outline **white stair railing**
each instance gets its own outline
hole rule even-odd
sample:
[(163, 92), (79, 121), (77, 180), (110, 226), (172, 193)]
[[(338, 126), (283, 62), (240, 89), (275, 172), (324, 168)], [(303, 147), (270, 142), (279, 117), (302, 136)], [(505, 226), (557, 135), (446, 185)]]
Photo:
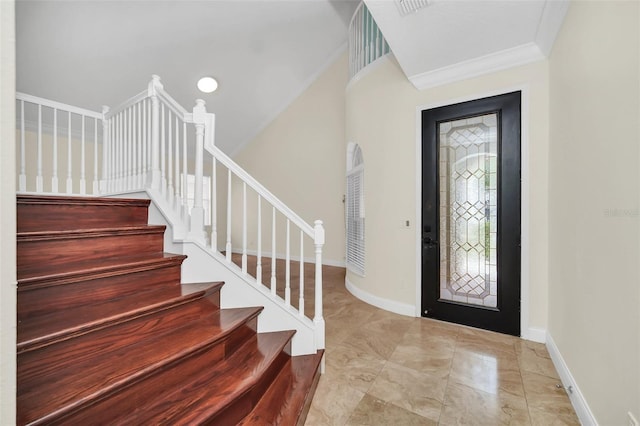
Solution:
[[(98, 160), (102, 156), (100, 147), (104, 138), (103, 114), (96, 112), (24, 94), (16, 94), (17, 104), (18, 149), (20, 153), (18, 184), (18, 191), (23, 192), (92, 195), (100, 194), (99, 183), (102, 177), (99, 173)], [(87, 181), (92, 182), (91, 191), (87, 189)]]
[(361, 70), (374, 61), (390, 52), (389, 46), (364, 2), (361, 2), (357, 8), (350, 22), (348, 33), (349, 69), (349, 77), (352, 78)]
[[(316, 349), (324, 349), (324, 322), (322, 310), (322, 248), (324, 244), (324, 229), (319, 219), (312, 227), (214, 145), (215, 117), (206, 111), (205, 102), (198, 99), (192, 111), (187, 111), (165, 91), (159, 77), (154, 75), (146, 90), (112, 109), (106, 107), (99, 113), (23, 94), (17, 94), (18, 118), (17, 126), (20, 157), (18, 191), (24, 193), (84, 195), (108, 195), (144, 190), (171, 212), (172, 218), (180, 223), (184, 238), (214, 252), (231, 268), (238, 267), (245, 279), (257, 286), (264, 286), (265, 268), (270, 268), (266, 294), (293, 314), (307, 321), (305, 306), (310, 298), (314, 306), (311, 324), (314, 328)], [(305, 294), (305, 264), (314, 265), (313, 287), (306, 285), (307, 290), (314, 290)], [(67, 170), (65, 189), (57, 184), (59, 172)], [(276, 271), (284, 261), (284, 282), (278, 282)], [(249, 270), (249, 254), (256, 255), (256, 270)], [(298, 262), (297, 280), (292, 279), (292, 262)], [(91, 194), (86, 192), (86, 180), (93, 177)], [(43, 167), (44, 158), (51, 158), (50, 167)], [(44, 185), (45, 176), (51, 176), (50, 184)], [(65, 148), (61, 143), (63, 135), (67, 139)], [(313, 257), (305, 258), (304, 253), (314, 253)], [(239, 260), (234, 259), (233, 253), (239, 254)], [(217, 250), (224, 249), (224, 258)]]

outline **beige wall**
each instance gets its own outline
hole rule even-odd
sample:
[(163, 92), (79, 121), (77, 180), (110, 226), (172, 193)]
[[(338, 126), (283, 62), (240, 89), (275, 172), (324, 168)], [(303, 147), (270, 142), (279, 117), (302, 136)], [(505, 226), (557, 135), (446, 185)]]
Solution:
[[(345, 119), (345, 89), (347, 81), (347, 57), (346, 52), (326, 69), (313, 84), (233, 159), (307, 222), (311, 224), (317, 219), (323, 220), (326, 232), (326, 244), (323, 251), (323, 259), (331, 263), (340, 264), (344, 262), (345, 233), (343, 196), (345, 185), (345, 161), (346, 151), (344, 139)], [(249, 246), (255, 249), (255, 220), (249, 219)], [(313, 255), (309, 247), (305, 252), (305, 257)], [(269, 243), (265, 240), (263, 248), (270, 251)], [(264, 223), (270, 227), (270, 211), (268, 211), (269, 221)], [(238, 189), (234, 188), (234, 194), (239, 194)], [(278, 224), (279, 230), (284, 228)], [(241, 235), (236, 231), (233, 235)]]
[(630, 410), (640, 419), (640, 274), (638, 268), (640, 256), (639, 222), (640, 166), (639, 149), (640, 131), (639, 2), (573, 2), (550, 58), (550, 114), (551, 118), (550, 183), (550, 264), (549, 331), (597, 420), (602, 425), (627, 425), (626, 412)]
[[(523, 266), (523, 286), (528, 286), (528, 301), (522, 308), (527, 312), (523, 326), (545, 330), (547, 323), (547, 284), (548, 262), (547, 254), (548, 128), (548, 63), (544, 61), (432, 89), (419, 91), (408, 81), (394, 60), (386, 60), (358, 81), (352, 83), (347, 91), (347, 141), (358, 143), (363, 149), (365, 169), (366, 243), (366, 278), (348, 272), (347, 277), (356, 288), (377, 297), (412, 308), (421, 303), (416, 300), (417, 266), (421, 260), (417, 257), (417, 243), (416, 226), (420, 225), (416, 213), (418, 198), (416, 194), (416, 141), (418, 137), (416, 111), (422, 107), (447, 104), (526, 88), (523, 106), (523, 169), (529, 171), (528, 186), (523, 187), (523, 197), (529, 194), (529, 202), (522, 213), (528, 217), (528, 227), (523, 222), (523, 252), (529, 251), (530, 267)], [(411, 221), (411, 229), (402, 229), (401, 222), (407, 219)]]
[(16, 227), (15, 176), (15, 35), (14, 0), (2, 0), (0, 4), (0, 172), (0, 342), (0, 424), (7, 425), (15, 423), (16, 367), (16, 241), (15, 231)]

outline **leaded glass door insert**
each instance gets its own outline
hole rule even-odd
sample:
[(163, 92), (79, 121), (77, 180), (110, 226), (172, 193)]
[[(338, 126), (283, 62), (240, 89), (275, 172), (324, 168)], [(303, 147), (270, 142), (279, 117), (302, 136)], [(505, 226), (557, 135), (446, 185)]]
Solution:
[(440, 299), (495, 308), (497, 304), (497, 271), (496, 254), (497, 212), (497, 113), (476, 117), (439, 123), (439, 150), (440, 166), (439, 170), (440, 200)]
[(520, 336), (520, 236), (521, 232), (520, 125), (520, 91), (487, 98), (429, 109), (422, 111), (422, 138), (421, 291), (421, 312), (423, 316)]

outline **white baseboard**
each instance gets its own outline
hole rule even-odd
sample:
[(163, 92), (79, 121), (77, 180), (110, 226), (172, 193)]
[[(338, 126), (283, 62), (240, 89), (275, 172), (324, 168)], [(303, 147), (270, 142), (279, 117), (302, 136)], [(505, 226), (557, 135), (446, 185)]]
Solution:
[(415, 317), (415, 306), (382, 298), (381, 298), (359, 288), (354, 285), (345, 277), (345, 285), (348, 291), (355, 297), (369, 304), (388, 311), (402, 315), (413, 317)]
[(547, 332), (545, 329), (534, 327), (530, 327), (522, 331), (522, 339), (528, 340), (540, 343), (546, 343)]
[(580, 423), (584, 426), (597, 426), (598, 424), (584, 397), (574, 379), (558, 348), (549, 332), (547, 332), (546, 339), (546, 346), (563, 385), (567, 389), (567, 393), (579, 419)]
[[(345, 269), (346, 265), (344, 261), (340, 261), (329, 259), (323, 258), (322, 263), (323, 265), (328, 266), (341, 267)], [(315, 263), (315, 257), (309, 257), (305, 256), (304, 261), (306, 263)], [(286, 259), (286, 255), (281, 253), (276, 253), (275, 258), (281, 260)], [(247, 254), (253, 256), (257, 256), (257, 250), (247, 250)], [(271, 257), (271, 252), (261, 252), (262, 257)], [(300, 260), (298, 256), (290, 256), (290, 260), (298, 262)], [(237, 249), (232, 249), (233, 254), (242, 254), (242, 251)]]

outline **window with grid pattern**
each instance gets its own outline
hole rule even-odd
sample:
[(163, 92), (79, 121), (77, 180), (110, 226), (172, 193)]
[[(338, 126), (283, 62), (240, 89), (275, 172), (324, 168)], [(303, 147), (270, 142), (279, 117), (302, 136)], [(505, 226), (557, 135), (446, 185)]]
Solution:
[(349, 270), (363, 276), (365, 272), (365, 226), (364, 193), (364, 165), (362, 152), (359, 146), (355, 144), (350, 144), (347, 155), (347, 162), (348, 166), (347, 175), (346, 218), (346, 265)]

